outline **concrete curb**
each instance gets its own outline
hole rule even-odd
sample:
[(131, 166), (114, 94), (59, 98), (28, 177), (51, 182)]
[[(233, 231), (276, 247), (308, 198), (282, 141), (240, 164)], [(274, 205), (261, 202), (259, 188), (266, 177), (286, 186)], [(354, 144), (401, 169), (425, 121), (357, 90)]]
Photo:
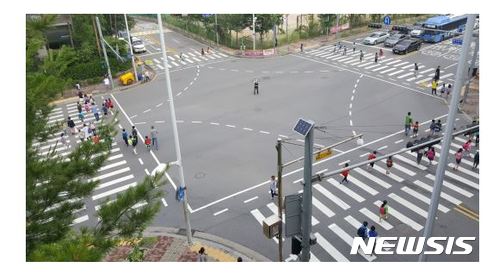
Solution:
[[(246, 257), (246, 261), (267, 262), (271, 262), (273, 261), (264, 256), (242, 245), (238, 244), (234, 242), (205, 232), (195, 231), (193, 234), (193, 239), (202, 242), (200, 243), (207, 242), (213, 245), (213, 247), (224, 249), (227, 251), (234, 252), (237, 256)], [(174, 228), (166, 227), (148, 227), (144, 232), (144, 236), (149, 236), (168, 235), (179, 238), (185, 238), (185, 234), (182, 234), (183, 229)]]

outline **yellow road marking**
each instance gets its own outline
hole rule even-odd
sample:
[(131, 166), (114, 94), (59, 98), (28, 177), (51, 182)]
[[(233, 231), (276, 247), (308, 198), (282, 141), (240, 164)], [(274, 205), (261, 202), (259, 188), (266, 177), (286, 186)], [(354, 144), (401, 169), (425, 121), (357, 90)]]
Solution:
[(458, 205), (453, 209), (455, 210), (466, 216), (471, 219), (476, 221), (479, 222), (479, 214), (471, 210), (460, 205)]

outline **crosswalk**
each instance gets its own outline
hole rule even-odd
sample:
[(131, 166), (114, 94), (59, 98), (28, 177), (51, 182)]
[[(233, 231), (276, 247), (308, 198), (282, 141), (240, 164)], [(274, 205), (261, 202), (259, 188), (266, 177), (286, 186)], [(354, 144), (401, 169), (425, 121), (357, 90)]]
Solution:
[[(431, 86), (431, 81), (434, 75), (435, 69), (431, 67), (418, 63), (419, 70), (417, 75), (414, 74), (414, 64), (391, 57), (390, 58), (384, 57), (379, 58), (377, 63), (374, 62), (374, 52), (365, 51), (362, 61), (360, 59), (360, 51), (356, 50), (354, 53), (350, 47), (345, 56), (342, 51), (335, 51), (335, 46), (324, 46), (304, 52), (305, 56), (323, 59), (327, 62), (337, 62), (343, 64), (347, 67), (368, 70), (377, 74), (383, 74), (387, 76), (387, 78), (396, 79), (405, 82), (410, 82), (419, 86), (430, 88)], [(447, 84), (451, 82), (449, 79), (453, 77), (455, 73), (445, 73), (444, 75), (445, 70), (440, 70), (441, 74), (439, 84), (437, 88), (438, 92), (442, 89), (443, 83)]]
[[(358, 228), (364, 220), (375, 226), (380, 236), (396, 236), (396, 225), (406, 225), (405, 234), (412, 229), (414, 234), (421, 234), (428, 216), (428, 212), (435, 176), (436, 165), (430, 166), (428, 161), (423, 161), (418, 166), (415, 153), (406, 152), (393, 157), (394, 164), (390, 171), (390, 174), (386, 174), (386, 161), (378, 161), (372, 170), (365, 168), (358, 168), (351, 171), (348, 178), (349, 183), (340, 183), (342, 176), (327, 179), (313, 184), (312, 213), (312, 232), (317, 236), (317, 244), (311, 247), (314, 261), (375, 261), (378, 257), (365, 255), (361, 252), (357, 255), (350, 255), (350, 246)], [(454, 160), (454, 156), (449, 156), (440, 199), (438, 206), (438, 215), (444, 215), (450, 213), (452, 209), (467, 203), (477, 198), (478, 190), (479, 169), (473, 169), (467, 165), (462, 165), (458, 171), (452, 170)], [(267, 217), (277, 214), (277, 207), (274, 201), (262, 207), (255, 208), (250, 211), (255, 219), (260, 222)], [(387, 220), (379, 218), (379, 208), (383, 200), (387, 200), (389, 207)], [(455, 137), (451, 146), (452, 155), (467, 140)], [(441, 146), (435, 145), (436, 151), (440, 151)], [(293, 260), (294, 256), (287, 259)]]
[[(137, 185), (137, 179), (133, 173), (128, 161), (124, 157), (124, 153), (131, 153), (131, 151), (126, 151), (126, 147), (122, 145), (121, 141), (116, 142), (114, 138), (109, 155), (103, 166), (98, 171), (96, 175), (88, 180), (90, 182), (100, 181), (89, 198), (85, 198), (85, 203), (91, 202), (96, 212), (108, 199), (112, 200), (120, 193)], [(68, 141), (68, 145), (60, 143), (60, 133), (55, 133), (53, 137), (42, 143), (34, 143), (33, 147), (37, 147), (39, 155), (46, 156), (49, 151), (55, 151), (55, 156), (62, 156), (64, 160), (69, 161), (68, 155), (81, 143), (78, 135), (67, 135), (63, 137)], [(70, 104), (62, 105), (55, 108), (49, 115), (49, 123), (65, 122), (68, 116), (74, 120), (78, 130), (83, 126), (83, 122), (77, 119), (78, 111), (74, 102)], [(85, 205), (80, 211), (75, 212), (75, 218), (72, 225), (79, 225), (92, 220), (93, 215), (93, 211), (89, 211)], [(84, 123), (97, 122), (93, 114), (89, 113), (84, 119)], [(141, 207), (146, 203), (138, 203), (135, 207)], [(101, 116), (100, 121), (103, 121)]]
[[(178, 54), (172, 55), (171, 54), (167, 55), (167, 64), (169, 69), (185, 67), (192, 65), (196, 65), (226, 58), (230, 57), (229, 56), (221, 52), (215, 50), (211, 50), (203, 55), (197, 50), (192, 48), (184, 52), (179, 52)], [(145, 64), (150, 66), (156, 71), (160, 71), (165, 69), (163, 61), (164, 61), (163, 56), (155, 58), (149, 58), (145, 57), (141, 59), (145, 61)], [(181, 57), (180, 53), (183, 55)]]

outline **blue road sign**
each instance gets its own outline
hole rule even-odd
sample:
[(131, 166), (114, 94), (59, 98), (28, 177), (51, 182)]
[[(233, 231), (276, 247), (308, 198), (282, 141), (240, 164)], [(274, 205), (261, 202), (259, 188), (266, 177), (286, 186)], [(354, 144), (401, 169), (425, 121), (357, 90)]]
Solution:
[(391, 20), (390, 16), (385, 16), (383, 22), (384, 20), (384, 24), (386, 25), (390, 25), (391, 24)]
[(463, 44), (463, 40), (461, 39), (452, 39), (452, 44), (455, 45), (461, 45)]
[(185, 187), (179, 186), (179, 187), (176, 192), (176, 200), (180, 202), (184, 200), (185, 192)]
[(312, 127), (313, 127), (314, 123), (300, 118), (295, 126), (293, 130), (298, 133), (302, 135), (302, 136), (306, 136), (309, 132)]

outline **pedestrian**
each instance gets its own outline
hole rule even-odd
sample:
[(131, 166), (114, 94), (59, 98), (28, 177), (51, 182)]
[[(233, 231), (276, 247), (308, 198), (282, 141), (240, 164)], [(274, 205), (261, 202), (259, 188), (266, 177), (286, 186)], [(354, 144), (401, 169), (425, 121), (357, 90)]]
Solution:
[(368, 230), (367, 225), (368, 227), (368, 222), (366, 221), (365, 220), (359, 228), (358, 227), (357, 234), (358, 236), (363, 238), (365, 240), (368, 236)]
[(80, 129), (78, 135), (81, 142), (82, 143), (84, 142), (85, 138), (85, 133), (83, 129), (84, 128)]
[(151, 138), (150, 138), (147, 136), (145, 136), (144, 143), (147, 149), (150, 151), (151, 145)]
[(419, 166), (423, 157), (424, 153), (423, 149), (418, 149), (417, 152), (417, 163)]
[(75, 87), (77, 91), (80, 91), (81, 90), (81, 86), (79, 82), (76, 82)]
[(110, 110), (114, 109), (114, 106), (112, 101), (110, 97), (108, 100), (109, 106), (108, 104), (109, 108), (110, 109), (112, 109)]
[(83, 100), (83, 98), (84, 96), (82, 91), (78, 91), (78, 93), (79, 101), (82, 102)]
[(442, 125), (441, 120), (438, 120), (435, 127), (435, 133), (438, 134), (442, 131)]
[(90, 112), (90, 105), (88, 101), (85, 101), (84, 107), (87, 114), (88, 113)]
[(69, 139), (66, 139), (65, 134), (63, 131), (60, 135), (60, 141), (62, 145), (63, 143), (66, 147), (66, 149), (69, 149), (70, 147), (70, 143)]
[(132, 144), (134, 153), (137, 154), (136, 147), (138, 143), (138, 137), (136, 136), (135, 135), (132, 139)]
[(205, 53), (203, 47), (201, 50), (201, 54), (203, 57)]
[(417, 78), (418, 74), (418, 72), (419, 68), (417, 63), (414, 63), (414, 77)]
[(272, 175), (271, 177), (270, 184), (270, 188), (271, 198), (272, 200), (275, 198), (273, 197), (277, 195), (277, 181), (274, 175)]
[(133, 146), (133, 136), (131, 135), (129, 135), (127, 142), (128, 143), (127, 146)]
[(302, 42), (300, 45), (300, 51), (303, 52), (303, 46), (304, 46)]
[(259, 94), (259, 84), (257, 79), (254, 79), (254, 95)]
[(345, 163), (345, 168), (341, 173), (343, 177), (342, 181), (339, 183), (342, 184), (344, 182), (348, 183), (348, 179), (349, 171), (348, 166), (350, 165), (347, 163)]
[[(376, 245), (378, 234), (376, 231), (375, 226), (371, 226), (369, 231), (368, 234), (368, 238), (373, 238), (375, 239), (374, 244), (374, 248), (376, 248)], [(371, 253), (371, 255), (372, 255), (375, 250), (374, 249)]]
[(404, 120), (405, 126), (405, 136), (408, 136), (410, 129), (413, 123), (412, 122), (413, 120), (412, 119), (411, 112), (408, 112), (405, 118), (405, 122)]
[(243, 262), (242, 257), (238, 257), (237, 260), (237, 262)]
[(353, 42), (353, 53), (355, 53), (356, 49), (356, 42)]
[(479, 146), (479, 136), (478, 132), (475, 136), (475, 146), (478, 150)]
[(389, 156), (386, 162), (387, 170), (386, 169), (386, 174), (388, 175), (390, 174), (390, 170), (393, 165), (393, 161), (392, 156)]
[(471, 156), (470, 152), (471, 150), (472, 141), (473, 140), (469, 139), (462, 145), (463, 152), (464, 150), (463, 155), (466, 155), (467, 154)]
[(419, 122), (417, 121), (416, 121), (413, 126), (413, 135), (412, 137), (416, 138), (418, 135), (419, 126)]
[(343, 55), (346, 55), (347, 51), (347, 49), (345, 45), (343, 48)]
[(94, 123), (95, 122), (91, 122), (89, 128), (90, 129), (92, 134), (95, 135), (96, 135), (96, 127)]
[(379, 54), (380, 59), (383, 55), (383, 51), (380, 47)]
[(434, 79), (438, 81), (440, 78), (440, 67), (439, 65), (435, 71), (435, 74)]
[(82, 111), (82, 107), (80, 103), (81, 102), (77, 102), (77, 109), (80, 114)]
[(363, 60), (364, 55), (363, 50), (360, 50), (360, 62), (364, 61)]
[(181, 51), (179, 55), (179, 56), (182, 61), (184, 61), (183, 53)]
[(205, 252), (205, 248), (203, 247), (202, 246), (198, 252), (197, 261), (200, 262), (207, 262), (207, 254)]
[(137, 137), (138, 136), (138, 132), (136, 128), (134, 127), (136, 126), (132, 126), (132, 132), (131, 132), (133, 137)]
[(102, 103), (102, 107), (101, 109), (103, 113), (103, 117), (107, 117), (108, 113), (108, 108), (105, 103)]
[(100, 138), (98, 134), (95, 134), (92, 138), (92, 140), (94, 144), (98, 144), (100, 142)]
[(336, 53), (337, 48), (337, 44), (334, 45), (333, 53)]
[(444, 83), (442, 83), (442, 86), (440, 92), (441, 97), (444, 97), (444, 94), (446, 90), (446, 84)]
[(378, 54), (376, 51), (374, 58), (374, 62), (377, 63), (378, 61)]
[(434, 119), (432, 119), (430, 126), (430, 135), (432, 135), (432, 137), (435, 133), (436, 124)]
[(437, 84), (437, 79), (433, 79), (431, 85), (431, 94), (433, 95), (437, 95), (437, 88), (438, 82)]
[(147, 69), (144, 73), (144, 82), (149, 82), (150, 80), (150, 74), (148, 70)]
[(158, 138), (157, 137), (158, 133), (157, 129), (153, 126), (151, 126), (150, 136), (152, 141), (152, 146), (154, 146), (156, 150), (159, 150), (158, 142)]
[(434, 147), (430, 147), (426, 153), (426, 155), (429, 161), (429, 166), (433, 165), (432, 164), (432, 162), (435, 158), (435, 151)]
[[(377, 151), (374, 151), (368, 155), (368, 160), (372, 160), (377, 158), (376, 157)], [(372, 161), (374, 162), (369, 163), (368, 167), (368, 169), (370, 165), (371, 169), (375, 168), (374, 167), (374, 163), (376, 162)]]
[(388, 209), (387, 200), (384, 200), (381, 205), (379, 209), (380, 217), (379, 221), (381, 222), (383, 218), (385, 221), (388, 217)]
[(129, 146), (128, 139), (128, 134), (124, 128), (122, 130), (122, 138), (124, 141), (127, 147)]
[(446, 95), (445, 97), (447, 100), (451, 92), (452, 85), (449, 83), (445, 89), (445, 93)]
[(94, 103), (92, 103), (92, 112), (94, 115), (96, 121), (99, 121), (99, 110), (96, 104)]
[(75, 125), (76, 126), (74, 122), (71, 118), (72, 117), (68, 117), (67, 124), (68, 129), (71, 134), (75, 134), (76, 133), (75, 129)]
[(86, 140), (90, 140), (92, 135), (92, 131), (90, 127), (85, 124), (84, 126), (85, 132), (85, 138)]
[(473, 167), (471, 168), (476, 169), (478, 167), (479, 163), (479, 151), (477, 150), (474, 156)]
[(461, 162), (463, 155), (463, 150), (461, 147), (455, 154), (455, 159), (456, 163), (453, 169), (453, 170), (457, 170)]
[(103, 81), (104, 85), (105, 85), (106, 89), (110, 89), (110, 81), (108, 77), (106, 76)]

